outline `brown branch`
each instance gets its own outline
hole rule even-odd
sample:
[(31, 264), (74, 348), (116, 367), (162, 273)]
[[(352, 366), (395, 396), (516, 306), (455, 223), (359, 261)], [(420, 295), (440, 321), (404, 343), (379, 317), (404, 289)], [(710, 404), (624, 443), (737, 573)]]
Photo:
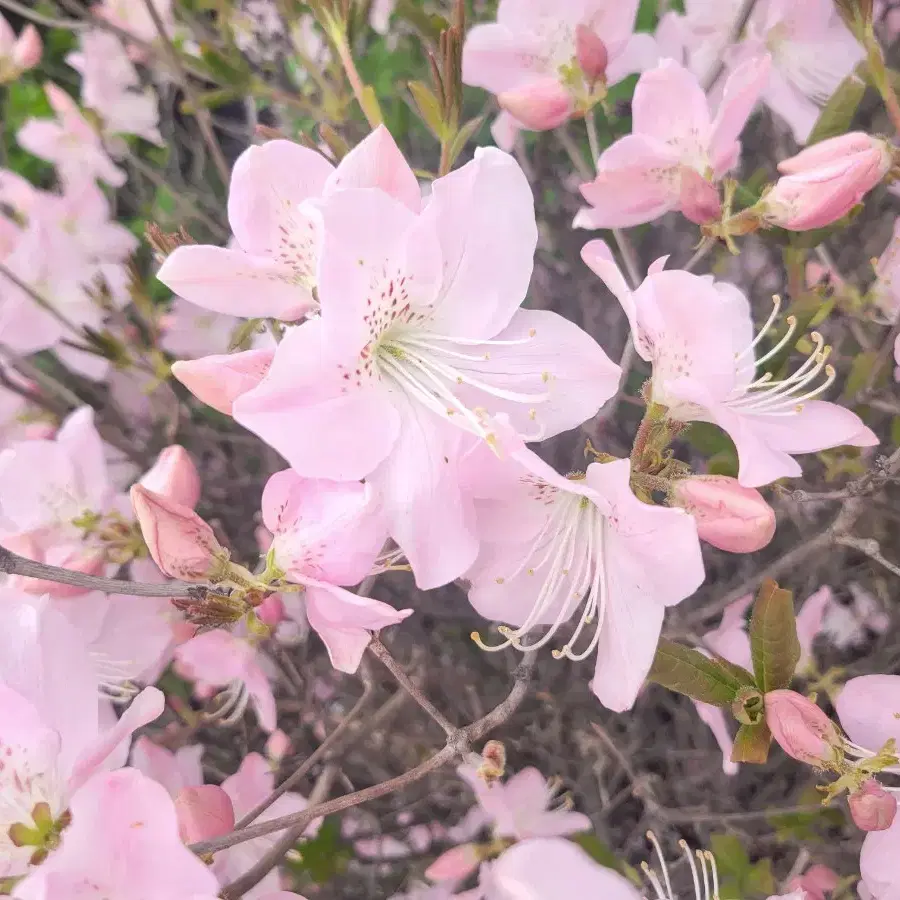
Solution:
[(171, 582), (164, 584), (150, 584), (84, 574), (27, 559), (0, 546), (0, 572), (7, 574), (39, 579), (112, 594), (124, 594), (130, 596), (201, 598), (207, 589), (203, 586), (178, 582)]
[(526, 696), (535, 663), (535, 653), (526, 653), (516, 670), (514, 685), (506, 699), (485, 716), (449, 736), (444, 746), (426, 761), (399, 776), (369, 787), (317, 805), (312, 805), (303, 811), (246, 827), (219, 838), (192, 844), (189, 849), (199, 854), (213, 852), (287, 828), (306, 827), (314, 819), (343, 811), (402, 789), (422, 779), (427, 775), (469, 752), (472, 743), (480, 740), (492, 730), (507, 721)]

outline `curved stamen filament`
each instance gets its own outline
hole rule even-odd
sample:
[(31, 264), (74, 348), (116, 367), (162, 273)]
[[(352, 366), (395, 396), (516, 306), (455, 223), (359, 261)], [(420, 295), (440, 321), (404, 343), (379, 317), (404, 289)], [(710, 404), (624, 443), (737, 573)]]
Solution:
[(788, 327), (787, 331), (780, 341), (763, 356), (756, 360), (757, 367), (764, 363), (776, 355), (786, 346), (793, 336), (797, 327), (797, 320), (795, 316), (788, 316), (786, 320)]
[(692, 853), (687, 843), (683, 839), (678, 842), (686, 858), (691, 871), (694, 889), (694, 896), (698, 900), (702, 897), (708, 899), (708, 893), (702, 895), (701, 890), (698, 870)]
[(739, 360), (751, 353), (761, 341), (765, 335), (771, 328), (777, 318), (781, 308), (781, 297), (778, 295), (773, 295), (773, 309), (769, 317), (756, 336), (748, 346), (743, 351), (736, 355), (736, 360)]
[(217, 721), (226, 726), (235, 725), (243, 716), (249, 702), (249, 692), (244, 682), (240, 680), (235, 680), (230, 683), (225, 690), (216, 695), (216, 700), (220, 704), (216, 710), (207, 714), (207, 718), (212, 721)]

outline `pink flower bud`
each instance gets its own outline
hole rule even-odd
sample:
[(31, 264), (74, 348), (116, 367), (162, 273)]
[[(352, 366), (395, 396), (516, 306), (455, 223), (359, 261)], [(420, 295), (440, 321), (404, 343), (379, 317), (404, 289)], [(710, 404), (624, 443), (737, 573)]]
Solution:
[(840, 880), (838, 874), (827, 866), (820, 864), (814, 864), (801, 875), (789, 881), (788, 888), (792, 891), (805, 891), (808, 900), (825, 900), (825, 895), (833, 891), (837, 886)]
[(699, 537), (717, 548), (735, 553), (750, 553), (765, 547), (773, 538), (776, 527), (775, 513), (757, 490), (740, 485), (736, 479), (726, 476), (709, 475), (685, 478), (676, 482), (674, 488), (674, 502), (693, 516), (696, 522)]
[(721, 215), (721, 205), (718, 188), (706, 180), (694, 168), (687, 166), (681, 166), (680, 193), (680, 208), (683, 215), (690, 221), (696, 224), (705, 224), (718, 220)]
[(425, 875), (431, 882), (456, 881), (461, 881), (477, 869), (481, 861), (478, 849), (474, 844), (468, 843), (453, 848), (440, 855), (425, 871)]
[(608, 50), (603, 40), (589, 27), (582, 23), (577, 26), (575, 36), (576, 59), (586, 79), (591, 83), (604, 79), (609, 60)]
[(270, 761), (277, 763), (287, 755), (291, 748), (291, 743), (289, 738), (285, 732), (280, 729), (276, 729), (269, 737), (265, 744), (266, 754)]
[(209, 580), (221, 567), (228, 554), (219, 544), (211, 528), (192, 510), (136, 484), (130, 489), (131, 500), (143, 536), (153, 560), (162, 571), (171, 577), (188, 581), (201, 582)]
[(283, 600), (279, 594), (269, 594), (254, 610), (257, 618), (267, 626), (273, 627), (279, 624), (286, 616)]
[(550, 130), (564, 123), (572, 113), (572, 101), (567, 91), (554, 78), (538, 81), (518, 89), (501, 93), (497, 97), (499, 105), (525, 127), (534, 131)]
[(860, 789), (849, 796), (849, 806), (852, 817), (856, 825), (863, 831), (882, 831), (888, 829), (893, 823), (897, 808), (897, 801), (893, 793), (886, 790), (874, 779), (869, 778)]
[(791, 230), (807, 230), (826, 226), (843, 217), (888, 173), (893, 163), (892, 149), (888, 143), (860, 132), (854, 132), (821, 142), (780, 163), (779, 170), (784, 175), (761, 201), (766, 222)]
[(776, 741), (787, 754), (800, 761), (817, 766), (829, 761), (834, 756), (829, 748), (839, 746), (840, 739), (835, 725), (816, 704), (796, 692), (788, 690), (778, 690), (765, 693), (765, 709), (766, 721)]
[(35, 67), (41, 60), (43, 48), (40, 35), (34, 25), (30, 24), (23, 29), (14, 46), (12, 56), (14, 66), (20, 73)]
[(274, 349), (260, 349), (231, 354), (215, 355), (189, 361), (178, 361), (172, 365), (172, 374), (200, 400), (220, 412), (231, 416), (234, 400), (257, 386), (268, 372), (274, 357)]
[(214, 785), (202, 785), (182, 789), (174, 799), (180, 836), (185, 845), (225, 835), (234, 830), (235, 818), (234, 809), (230, 797), (221, 787)]
[(198, 501), (201, 487), (199, 474), (191, 458), (182, 446), (172, 445), (162, 450), (153, 466), (142, 477), (139, 483), (148, 489), (177, 503), (193, 509)]

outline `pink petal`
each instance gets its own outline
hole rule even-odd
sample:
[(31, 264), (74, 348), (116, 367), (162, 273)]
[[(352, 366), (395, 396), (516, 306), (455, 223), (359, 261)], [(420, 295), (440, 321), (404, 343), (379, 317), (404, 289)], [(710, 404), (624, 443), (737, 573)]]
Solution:
[(533, 35), (514, 32), (500, 24), (479, 24), (468, 30), (463, 50), (463, 83), (486, 89), (495, 94), (518, 88), (538, 76), (539, 72), (536, 62), (542, 54), (542, 47)]
[(707, 98), (696, 77), (674, 60), (665, 59), (655, 68), (644, 73), (636, 86), (632, 103), (633, 133), (665, 144), (674, 143), (681, 145), (688, 152), (695, 147), (702, 148), (707, 146), (711, 128), (710, 116)]
[(242, 679), (256, 652), (249, 644), (225, 630), (218, 629), (203, 633), (180, 645), (174, 653), (180, 670), (189, 678), (216, 686), (224, 686), (236, 679)]
[(248, 691), (260, 727), (269, 734), (277, 729), (277, 708), (271, 684), (267, 676), (255, 661), (250, 661), (247, 666), (242, 679)]
[(767, 54), (744, 61), (731, 72), (725, 83), (722, 98), (713, 123), (709, 146), (712, 165), (717, 177), (721, 177), (734, 163), (734, 146), (759, 99), (762, 90), (768, 82), (771, 68), (771, 57)]
[(173, 291), (196, 305), (216, 312), (243, 317), (271, 317), (288, 321), (299, 319), (314, 307), (314, 301), (308, 288), (298, 282), (295, 270), (287, 263), (234, 250), (204, 245), (188, 245), (176, 249), (166, 260), (156, 276)]
[(900, 743), (900, 676), (885, 674), (872, 674), (853, 678), (845, 684), (835, 703), (841, 726), (854, 743), (876, 752), (891, 738)]
[(796, 617), (796, 624), (798, 639), (800, 643), (802, 654), (798, 669), (802, 670), (812, 661), (812, 648), (815, 638), (822, 630), (823, 623), (826, 612), (833, 602), (833, 595), (829, 586), (825, 585), (806, 599)]
[(181, 748), (174, 753), (156, 744), (147, 737), (143, 736), (135, 740), (131, 754), (131, 765), (164, 787), (173, 799), (183, 788), (203, 785), (203, 775), (200, 760), (204, 750), (203, 745), (189, 745)]
[(869, 890), (872, 900), (897, 900), (900, 880), (900, 868), (898, 864), (897, 846), (900, 839), (900, 816), (895, 816), (893, 824), (886, 830), (869, 832), (864, 840), (860, 857), (860, 873), (863, 879), (858, 889), (861, 897), (863, 888)]
[(200, 359), (176, 361), (172, 366), (172, 374), (202, 402), (227, 415), (232, 415), (234, 401), (259, 385), (270, 369), (275, 353), (273, 349), (260, 349), (228, 354), (208, 356)]
[(738, 771), (739, 765), (731, 760), (733, 748), (733, 739), (729, 731), (724, 713), (721, 708), (697, 701), (692, 701), (697, 711), (699, 718), (708, 726), (721, 750), (723, 758), (722, 771), (727, 775), (735, 775)]

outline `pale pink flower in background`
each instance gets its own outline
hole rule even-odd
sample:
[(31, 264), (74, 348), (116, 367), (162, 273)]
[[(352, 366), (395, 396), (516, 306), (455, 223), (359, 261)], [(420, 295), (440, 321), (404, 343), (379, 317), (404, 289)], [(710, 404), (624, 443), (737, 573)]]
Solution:
[[(91, 8), (93, 14), (126, 31), (135, 37), (147, 43), (156, 43), (159, 39), (158, 29), (151, 14), (148, 9), (145, 0), (102, 0)], [(172, 38), (176, 25), (173, 14), (173, 0), (151, 0), (153, 6), (159, 16), (168, 36)], [(128, 45), (133, 58), (142, 59), (146, 52), (136, 45)]]
[[(496, 422), (501, 452), (510, 458), (503, 464), (482, 447), (472, 490), (476, 495), (476, 525), (482, 546), (477, 561), (464, 577), (470, 582), (469, 600), (483, 617), (517, 626), (501, 626), (502, 641), (489, 650), (511, 645), (524, 651), (559, 639), (562, 626), (575, 616), (577, 627), (554, 652), (555, 657), (581, 660), (596, 654), (596, 666), (591, 688), (603, 705), (619, 712), (631, 708), (650, 667), (657, 646), (666, 607), (680, 603), (702, 584), (704, 573), (695, 521), (681, 510), (643, 504), (631, 492), (629, 460), (590, 464), (584, 476), (562, 477), (513, 436), (501, 422)], [(539, 625), (550, 625), (542, 637), (527, 640), (529, 634)]]
[(798, 477), (803, 471), (792, 456), (844, 445), (868, 447), (878, 443), (878, 438), (856, 414), (836, 404), (815, 400), (836, 378), (821, 337), (813, 332), (814, 350), (803, 364), (780, 380), (756, 374), (758, 368), (789, 342), (793, 328), (773, 349), (756, 359), (756, 346), (777, 318), (778, 304), (756, 338), (748, 299), (735, 286), (676, 270), (662, 271), (663, 259), (651, 265), (646, 280), (632, 293), (604, 241), (592, 241), (582, 250), (582, 257), (620, 301), (631, 323), (638, 355), (653, 363), (652, 401), (667, 407), (667, 416), (678, 421), (709, 421), (724, 429), (735, 443), (739, 458), (739, 483), (756, 488), (783, 477)]
[(709, 102), (695, 76), (670, 58), (640, 76), (632, 102), (633, 130), (604, 151), (597, 162), (597, 179), (581, 186), (582, 195), (592, 206), (577, 215), (575, 226), (590, 228), (625, 227), (648, 222), (671, 210), (679, 210), (690, 220), (701, 224), (719, 218), (718, 181), (738, 163), (740, 151), (739, 137), (769, 75), (769, 57), (765, 56), (749, 60), (733, 71), (724, 84), (724, 94), (714, 117)]
[(732, 761), (733, 745), (734, 741), (729, 726), (729, 720), (734, 718), (730, 716), (726, 717), (725, 712), (722, 708), (699, 701), (692, 701), (699, 718), (710, 730), (722, 754), (722, 769), (725, 775), (733, 776), (739, 771), (739, 764)]
[(274, 536), (268, 552), (287, 580), (305, 586), (302, 594), (286, 592), (281, 597), (285, 612), (291, 618), (308, 621), (324, 642), (333, 665), (340, 671), (355, 673), (373, 631), (398, 623), (411, 614), (412, 610), (397, 610), (385, 603), (352, 593), (339, 586), (356, 584), (371, 573), (387, 535), (385, 522), (376, 497), (369, 486), (358, 482), (332, 482), (303, 478), (289, 469), (272, 475), (264, 489), (262, 501), (263, 523)]
[(868, 891), (868, 897), (872, 900), (896, 900), (900, 895), (900, 863), (898, 859), (897, 847), (900, 840), (900, 816), (895, 816), (891, 825), (885, 830), (869, 832), (864, 839), (860, 856), (860, 872), (862, 880), (859, 886), (860, 897), (864, 889)]
[(900, 217), (895, 222), (891, 239), (886, 249), (880, 256), (876, 265), (876, 279), (870, 289), (869, 294), (876, 306), (889, 322), (895, 322), (900, 316), (900, 273), (896, 270), (900, 267)]
[(4, 799), (0, 815), (0, 867), (5, 875), (23, 874), (33, 848), (15, 848), (9, 837), (9, 827), (20, 822), (27, 828), (35, 827), (32, 815), (36, 804), (46, 802), (54, 819), (62, 813), (78, 790), (93, 773), (112, 764), (123, 754), (133, 731), (161, 715), (165, 697), (154, 687), (141, 692), (118, 720), (104, 722), (93, 663), (76, 630), (47, 600), (23, 599), (6, 590), (0, 606), (0, 741), (5, 747), (4, 767), (0, 772), (0, 790)]
[(387, 129), (381, 126), (346, 155), (337, 168), (316, 151), (283, 139), (248, 148), (234, 164), (228, 202), (228, 215), (237, 245), (231, 249), (200, 245), (179, 246), (165, 261), (157, 277), (179, 295), (197, 305), (216, 312), (245, 317), (269, 317), (286, 320), (299, 320), (317, 307), (312, 291), (316, 284), (322, 229), (315, 205), (304, 202), (330, 196), (349, 187), (378, 188), (418, 213), (422, 197), (416, 178)]
[(724, 611), (719, 627), (703, 635), (703, 643), (709, 650), (731, 662), (753, 672), (749, 639), (746, 628), (746, 614), (753, 602), (753, 595), (748, 595), (730, 604)]
[(113, 163), (104, 147), (101, 135), (85, 120), (74, 100), (65, 91), (49, 81), (45, 86), (45, 93), (56, 115), (56, 119), (29, 119), (17, 133), (17, 141), (25, 149), (42, 159), (55, 165), (63, 182), (71, 184), (96, 178), (114, 187), (120, 187), (125, 183), (126, 174)]
[(861, 645), (866, 639), (867, 632), (878, 634), (884, 633), (890, 625), (890, 618), (884, 611), (878, 600), (868, 591), (852, 581), (848, 586), (852, 602), (846, 604), (835, 602), (829, 603), (826, 607), (822, 623), (822, 629), (832, 644), (840, 649)]
[(269, 678), (262, 667), (263, 658), (251, 641), (224, 629), (217, 629), (200, 634), (177, 647), (174, 652), (176, 669), (182, 676), (195, 682), (195, 692), (202, 697), (211, 697), (217, 688), (221, 689), (214, 715), (227, 725), (240, 720), (248, 705), (252, 705), (261, 728), (269, 733), (275, 730), (277, 721), (277, 710)]
[(13, 896), (21, 900), (77, 900), (91, 896), (103, 897), (109, 900), (158, 900), (162, 898), (190, 897), (194, 900), (213, 900), (219, 889), (217, 879), (204, 863), (181, 843), (174, 805), (162, 787), (135, 769), (122, 769), (116, 772), (97, 774), (71, 799), (72, 823), (64, 830), (60, 847), (41, 865), (15, 887)]
[(172, 501), (193, 509), (199, 500), (201, 489), (200, 476), (191, 457), (181, 445), (170, 445), (162, 450), (153, 466), (140, 478), (139, 483), (149, 490), (161, 495)]
[(754, 552), (768, 545), (774, 536), (776, 525), (775, 512), (756, 489), (743, 487), (734, 478), (718, 475), (700, 475), (677, 480), (673, 488), (673, 504), (684, 509), (695, 518), (700, 539), (720, 549), (735, 553), (747, 553)]
[(204, 750), (203, 745), (186, 745), (173, 752), (155, 743), (149, 737), (143, 736), (135, 741), (131, 750), (130, 765), (162, 785), (173, 799), (185, 788), (201, 786), (204, 782), (201, 761)]
[(834, 604), (833, 594), (829, 585), (824, 585), (807, 598), (796, 615), (796, 625), (798, 640), (801, 650), (801, 654), (796, 670), (798, 674), (805, 674), (814, 668), (813, 645), (816, 637), (824, 631), (825, 616)]
[[(249, 753), (243, 760), (237, 772), (222, 783), (222, 788), (232, 800), (236, 820), (239, 820), (260, 802), (268, 798), (275, 786), (275, 778), (265, 758), (257, 753)], [(212, 868), (222, 884), (226, 884), (249, 870), (280, 838), (280, 833), (276, 832), (271, 834), (238, 844), (216, 853)], [(276, 799), (255, 821), (260, 822), (303, 811), (308, 804), (305, 798), (295, 792), (287, 792)], [(277, 870), (273, 870), (255, 887), (244, 895), (251, 900), (264, 900), (266, 895), (281, 888), (281, 877)], [(305, 838), (314, 836), (322, 821), (318, 819), (312, 822), (304, 833)]]
[(343, 189), (322, 204), (324, 238), (319, 273), (320, 318), (290, 330), (277, 349), (271, 370), (258, 387), (234, 401), (235, 418), (280, 452), (300, 475), (341, 480), (367, 479), (381, 497), (389, 531), (410, 562), (420, 588), (434, 588), (460, 575), (473, 561), (478, 545), (471, 527), (471, 505), (461, 494), (457, 470), (460, 447), (467, 435), (487, 436), (484, 415), (504, 411), (529, 439), (547, 438), (591, 418), (616, 389), (619, 371), (590, 335), (553, 312), (519, 309), (530, 280), (537, 235), (531, 189), (515, 160), (493, 148), (478, 148), (473, 162), (434, 182), (428, 206), (420, 216), (384, 192)]
[(217, 353), (224, 353), (228, 350), (234, 331), (243, 321), (238, 317), (210, 311), (180, 297), (174, 297), (167, 311), (162, 317), (160, 323), (162, 330), (160, 346), (175, 357), (191, 359), (200, 356)]
[(99, 29), (91, 29), (80, 35), (80, 50), (66, 55), (66, 62), (81, 74), (81, 100), (83, 105), (97, 113), (102, 120), (104, 136), (135, 135), (160, 146), (165, 145), (159, 130), (159, 113), (157, 96), (151, 88), (142, 88), (138, 74), (118, 36)]
[(530, 838), (563, 836), (591, 830), (591, 820), (584, 814), (571, 811), (559, 796), (559, 789), (552, 784), (534, 767), (525, 768), (506, 780), (488, 783), (479, 776), (475, 767), (463, 765), (456, 770), (473, 790), (480, 809), (482, 823), (489, 826), (495, 837), (525, 840)]
[(463, 81), (497, 95), (499, 105), (524, 126), (534, 130), (554, 129), (575, 113), (579, 102), (587, 99), (586, 85), (574, 93), (566, 72), (579, 70), (577, 34), (580, 28), (587, 29), (604, 44), (607, 59), (604, 76), (607, 85), (614, 85), (628, 75), (653, 65), (657, 58), (655, 43), (650, 35), (634, 33), (638, 0), (590, 0), (576, 3), (548, 4), (539, 0), (500, 0), (496, 23), (474, 25), (468, 32), (463, 50)]
[(0, 84), (16, 80), (21, 74), (37, 65), (41, 59), (43, 47), (39, 32), (33, 24), (26, 24), (17, 36), (4, 16), (0, 15)]
[(373, 0), (369, 14), (369, 22), (374, 31), (381, 35), (386, 35), (389, 30), (390, 20), (396, 5), (397, 0)]
[(468, 877), (471, 873), (477, 870), (482, 860), (480, 849), (473, 844), (461, 844), (446, 851), (436, 858), (425, 871), (425, 877), (434, 882), (448, 882), (457, 883)]
[(852, 742), (859, 747), (875, 752), (881, 749), (889, 739), (894, 739), (900, 746), (900, 676), (887, 674), (871, 674), (850, 679), (843, 687), (835, 702), (835, 707), (842, 727)]
[(775, 690), (765, 693), (765, 720), (775, 740), (788, 755), (800, 761), (816, 766), (821, 766), (834, 758), (835, 749), (840, 745), (840, 737), (836, 726), (816, 704), (806, 697), (792, 690)]
[(695, 75), (705, 78), (723, 58), (731, 68), (748, 59), (768, 53), (772, 58), (771, 73), (762, 95), (765, 104), (785, 120), (799, 144), (806, 142), (821, 109), (843, 80), (864, 57), (863, 50), (838, 16), (831, 0), (766, 0), (757, 4), (738, 43), (731, 44), (734, 23), (744, 8), (741, 0), (686, 0), (684, 16), (670, 11), (661, 19), (656, 35), (662, 53), (684, 61)]
[(884, 178), (893, 165), (893, 149), (887, 142), (860, 132), (851, 132), (816, 144), (777, 164), (781, 176), (770, 191), (759, 202), (764, 222), (791, 230), (800, 231), (823, 227), (842, 218), (874, 187)]
[(813, 864), (803, 874), (791, 880), (788, 885), (789, 889), (796, 891), (804, 891), (809, 900), (825, 900), (825, 895), (832, 892), (838, 885), (840, 879), (837, 873), (826, 865), (820, 864)]
[(151, 491), (140, 484), (131, 487), (130, 493), (133, 509), (151, 557), (162, 572), (176, 579), (197, 582), (208, 581), (221, 571), (227, 558), (227, 552), (220, 545), (211, 527), (190, 508)]
[(275, 355), (275, 349), (256, 349), (236, 353), (207, 356), (193, 360), (179, 360), (172, 365), (172, 375), (192, 392), (197, 399), (224, 414), (231, 415), (236, 400), (259, 385), (268, 373)]
[(285, 732), (280, 729), (276, 729), (269, 737), (266, 742), (265, 748), (267, 758), (273, 767), (277, 768), (280, 763), (292, 750), (292, 745), (289, 737)]

